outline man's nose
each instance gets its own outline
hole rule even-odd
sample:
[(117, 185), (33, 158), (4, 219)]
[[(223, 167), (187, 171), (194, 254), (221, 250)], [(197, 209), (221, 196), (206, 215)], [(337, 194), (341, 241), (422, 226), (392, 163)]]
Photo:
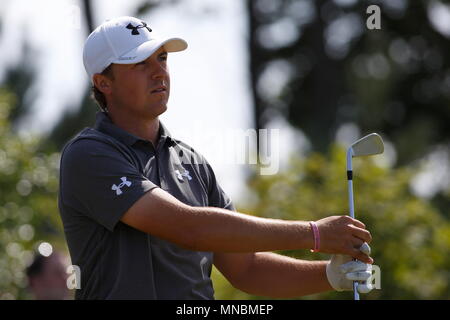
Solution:
[(158, 79), (166, 77), (168, 73), (165, 67), (160, 63), (156, 62), (150, 66), (150, 72), (152, 79)]

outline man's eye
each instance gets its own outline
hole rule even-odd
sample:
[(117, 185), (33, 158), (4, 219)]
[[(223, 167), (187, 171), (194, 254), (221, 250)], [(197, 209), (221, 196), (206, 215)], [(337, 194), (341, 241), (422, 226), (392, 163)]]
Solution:
[(160, 56), (161, 60), (166, 61), (167, 59), (167, 55), (164, 55)]

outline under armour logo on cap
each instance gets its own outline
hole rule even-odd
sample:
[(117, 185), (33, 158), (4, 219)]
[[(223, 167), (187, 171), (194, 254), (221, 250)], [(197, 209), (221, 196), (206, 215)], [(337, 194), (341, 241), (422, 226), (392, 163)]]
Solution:
[(89, 77), (92, 82), (94, 74), (103, 72), (110, 64), (134, 64), (143, 61), (149, 57), (162, 47), (168, 52), (172, 52), (181, 51), (187, 48), (187, 42), (179, 38), (167, 38), (169, 37), (158, 38), (154, 31), (147, 26), (147, 23), (135, 17), (124, 16), (108, 20), (104, 22), (91, 33), (86, 40), (83, 51), (83, 62)]
[(111, 188), (112, 190), (116, 191), (116, 195), (121, 195), (123, 193), (121, 189), (125, 186), (130, 187), (132, 183), (129, 181), (127, 181), (127, 177), (121, 177), (122, 183), (118, 184), (120, 185), (118, 186), (115, 184), (113, 184)]
[(152, 31), (147, 25), (145, 22), (141, 21), (142, 25), (133, 26), (130, 22), (126, 27), (127, 29), (131, 29), (132, 30), (131, 34), (134, 35), (138, 35), (140, 34), (138, 30), (140, 28), (144, 28), (144, 27), (150, 32)]

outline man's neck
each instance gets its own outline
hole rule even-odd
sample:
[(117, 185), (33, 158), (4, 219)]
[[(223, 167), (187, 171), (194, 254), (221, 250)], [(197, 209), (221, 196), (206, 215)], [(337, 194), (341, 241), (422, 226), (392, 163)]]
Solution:
[(157, 117), (153, 119), (139, 119), (131, 117), (124, 117), (120, 115), (108, 113), (109, 116), (114, 124), (120, 128), (138, 137), (152, 142), (153, 146), (156, 148), (158, 143), (159, 137), (159, 118)]

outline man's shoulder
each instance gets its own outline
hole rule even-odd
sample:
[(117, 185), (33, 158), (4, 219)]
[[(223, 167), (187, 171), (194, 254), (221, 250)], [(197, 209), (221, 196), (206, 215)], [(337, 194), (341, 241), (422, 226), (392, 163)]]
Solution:
[(111, 152), (118, 151), (118, 145), (121, 143), (112, 137), (93, 128), (85, 128), (70, 140), (66, 143), (62, 150), (62, 155), (65, 159), (70, 158), (76, 158), (81, 157), (93, 152)]
[(104, 133), (94, 128), (88, 127), (86, 127), (66, 143), (65, 148), (77, 142), (85, 143), (86, 144), (105, 143), (110, 144), (108, 143), (113, 143), (115, 139), (111, 136)]

